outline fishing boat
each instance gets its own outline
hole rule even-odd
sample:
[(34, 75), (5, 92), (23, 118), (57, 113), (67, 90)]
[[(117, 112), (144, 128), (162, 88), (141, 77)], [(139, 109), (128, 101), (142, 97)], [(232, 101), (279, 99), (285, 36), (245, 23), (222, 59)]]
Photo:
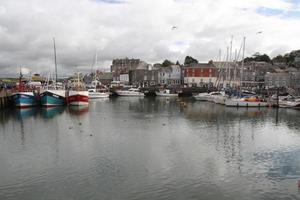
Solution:
[(57, 66), (56, 55), (55, 38), (53, 38), (54, 51), (55, 67), (55, 81), (54, 85), (50, 86), (49, 85), (49, 76), (47, 82), (47, 86), (45, 90), (40, 93), (40, 97), (42, 106), (50, 107), (55, 106), (61, 106), (66, 104), (66, 91), (62, 88), (59, 89), (57, 79)]
[(18, 91), (12, 94), (12, 98), (15, 106), (19, 108), (25, 108), (33, 106), (36, 106), (38, 103), (37, 96), (34, 91), (30, 91), (26, 90), (26, 89), (22, 81), (23, 74), (22, 76), (21, 68), (20, 70), (20, 75), (19, 80)]
[(77, 82), (75, 83), (73, 83), (72, 89), (68, 91), (68, 95), (67, 100), (69, 105), (74, 106), (87, 106), (89, 103), (89, 92), (85, 90), (85, 88), (84, 84), (79, 81), (79, 74), (77, 74)]
[(40, 97), (42, 106), (50, 107), (53, 106), (61, 106), (66, 104), (66, 92), (65, 90), (53, 89), (52, 90), (48, 89), (40, 93)]
[(25, 108), (35, 106), (37, 105), (37, 98), (35, 93), (31, 91), (25, 92), (19, 92), (21, 91), (12, 94), (13, 101), (16, 107), (21, 108)]
[(122, 96), (126, 96), (139, 97), (143, 97), (144, 95), (145, 94), (138, 89), (140, 88), (131, 88), (127, 90), (117, 90), (115, 91), (117, 95)]
[(178, 93), (170, 93), (172, 92), (168, 89), (162, 89), (164, 90), (160, 90), (155, 92), (156, 96), (163, 97), (178, 97)]

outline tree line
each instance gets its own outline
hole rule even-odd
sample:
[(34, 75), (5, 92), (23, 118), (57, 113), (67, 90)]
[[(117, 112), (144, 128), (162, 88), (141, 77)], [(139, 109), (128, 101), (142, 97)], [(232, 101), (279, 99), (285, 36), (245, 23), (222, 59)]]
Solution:
[[(295, 50), (288, 53), (287, 53), (283, 55), (278, 55), (272, 58), (272, 59), (266, 54), (261, 54), (258, 52), (251, 56), (244, 59), (244, 62), (249, 62), (253, 61), (262, 62), (266, 62), (271, 64), (280, 63), (284, 64), (290, 67), (295, 67), (300, 68), (300, 61), (297, 62), (296, 58), (299, 57), (300, 60), (300, 50)], [(196, 59), (191, 56), (186, 56), (184, 61), (183, 65), (188, 65), (195, 64), (199, 63), (197, 59)], [(166, 58), (161, 64), (159, 63), (156, 64), (163, 66), (161, 67), (167, 67), (175, 64), (177, 65), (181, 65), (178, 60), (176, 63), (174, 63)]]

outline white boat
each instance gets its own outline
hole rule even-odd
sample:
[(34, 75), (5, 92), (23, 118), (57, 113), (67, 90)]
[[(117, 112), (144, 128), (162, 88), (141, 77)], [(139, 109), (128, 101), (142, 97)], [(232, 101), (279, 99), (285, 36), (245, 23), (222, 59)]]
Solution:
[(140, 92), (139, 88), (131, 88), (128, 90), (117, 90), (115, 91), (117, 95), (122, 96), (128, 96), (143, 97), (144, 95), (144, 93)]
[(296, 98), (292, 97), (294, 98), (285, 98), (279, 99), (278, 103), (279, 105), (279, 107), (286, 108), (300, 108), (300, 98)]
[(215, 96), (219, 96), (222, 95), (221, 92), (212, 92), (208, 93), (200, 93), (194, 96), (195, 99), (199, 101), (207, 101), (214, 102), (214, 98)]
[(194, 95), (194, 98), (198, 101), (208, 101), (209, 97), (210, 99), (210, 94), (205, 92), (206, 93), (200, 93), (196, 95)]
[(225, 102), (227, 98), (225, 94), (226, 93), (222, 91), (222, 92), (217, 93), (219, 94), (213, 95), (213, 102), (217, 104), (225, 105)]
[(178, 94), (176, 93), (170, 93), (172, 92), (168, 89), (163, 89), (165, 90), (156, 91), (155, 94), (156, 92), (156, 96), (165, 97), (178, 97)]
[(105, 91), (100, 91), (102, 90), (97, 91), (96, 89), (89, 89), (88, 91), (88, 95), (90, 99), (106, 98), (109, 98), (110, 94), (109, 92)]
[(229, 107), (265, 107), (269, 105), (268, 102), (266, 102), (254, 99), (255, 98), (249, 97), (251, 98), (227, 98), (225, 101), (225, 105)]

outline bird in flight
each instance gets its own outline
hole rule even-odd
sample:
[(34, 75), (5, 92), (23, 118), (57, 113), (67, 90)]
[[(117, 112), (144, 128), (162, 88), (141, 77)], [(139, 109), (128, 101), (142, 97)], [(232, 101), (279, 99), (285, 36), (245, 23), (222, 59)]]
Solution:
[(255, 34), (260, 34), (264, 32), (261, 31), (259, 31)]
[(172, 28), (170, 29), (174, 30), (178, 28), (177, 26), (172, 26)]

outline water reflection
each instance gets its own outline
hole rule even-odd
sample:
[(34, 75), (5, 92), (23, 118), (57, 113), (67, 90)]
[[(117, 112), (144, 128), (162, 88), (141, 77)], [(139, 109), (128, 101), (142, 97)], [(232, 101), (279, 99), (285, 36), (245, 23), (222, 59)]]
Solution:
[(71, 115), (83, 115), (87, 114), (89, 110), (89, 106), (70, 106), (69, 105), (68, 110)]
[(16, 109), (14, 110), (14, 114), (15, 114), (17, 119), (22, 120), (24, 120), (28, 118), (36, 116), (38, 113), (38, 108), (36, 107), (32, 107), (30, 108), (26, 108)]
[(66, 107), (64, 106), (58, 106), (56, 107), (42, 108), (41, 111), (42, 116), (47, 119), (50, 119), (54, 117), (59, 114), (63, 113)]
[(128, 98), (124, 97), (100, 101), (91, 101), (89, 107), (60, 107), (48, 109), (16, 110), (0, 113), (0, 199), (110, 199), (268, 199), (299, 199), (297, 185), (300, 174), (300, 156), (299, 111), (282, 109), (256, 108), (228, 108), (208, 102), (194, 102), (187, 99), (143, 98)]

